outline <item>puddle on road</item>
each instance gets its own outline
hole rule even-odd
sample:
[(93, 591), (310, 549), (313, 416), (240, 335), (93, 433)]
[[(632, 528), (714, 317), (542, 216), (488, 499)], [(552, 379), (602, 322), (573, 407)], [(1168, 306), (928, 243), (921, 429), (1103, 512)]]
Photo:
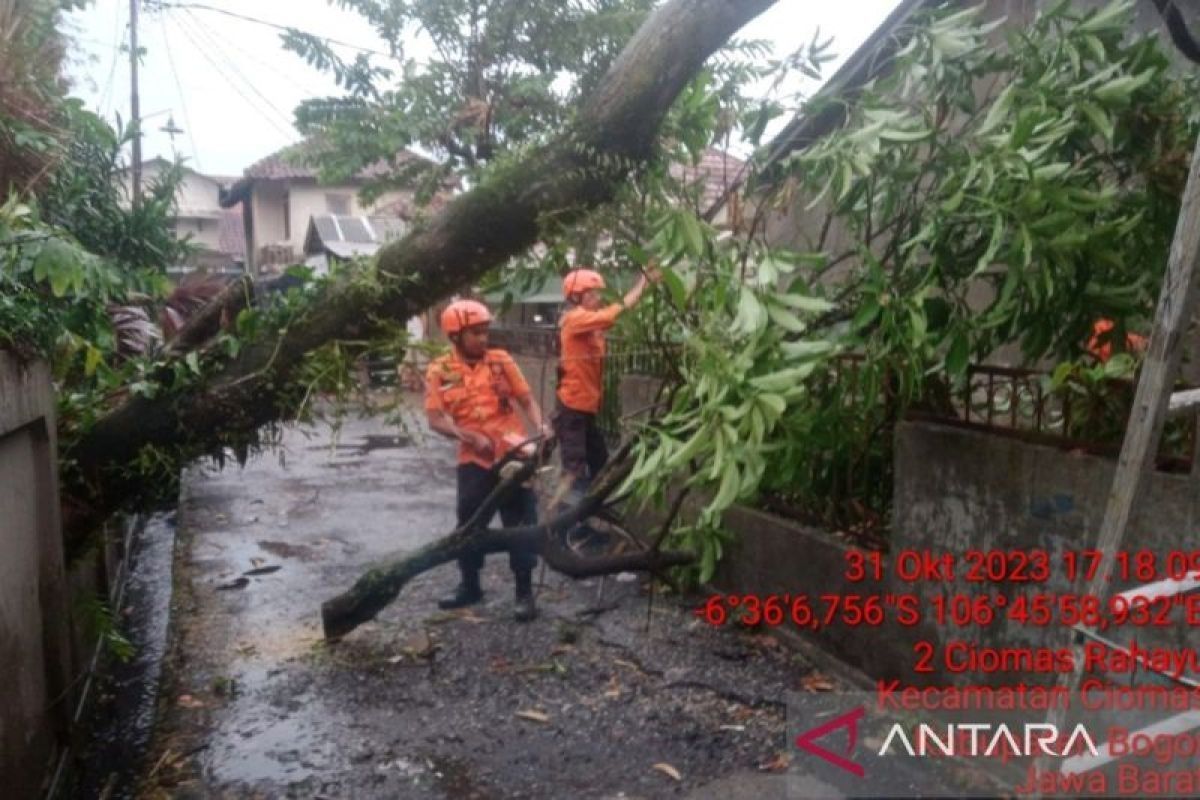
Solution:
[[(301, 564), (323, 560), (328, 555), (327, 547), (337, 541), (333, 536), (311, 542), (295, 543), (272, 539), (253, 540), (242, 538), (227, 538), (221, 543), (204, 542), (196, 546), (194, 551), (206, 548), (203, 558), (193, 558), (190, 564), (198, 570), (198, 576), (203, 583), (221, 583), (239, 576), (250, 576), (255, 582), (264, 581), (275, 582), (279, 580), (290, 581), (294, 579), (293, 570), (306, 568)], [(279, 569), (267, 572), (271, 566)], [(268, 529), (262, 533), (273, 532)]]
[(414, 443), (412, 437), (404, 435), (388, 434), (367, 434), (356, 438), (356, 444), (336, 442), (331, 445), (317, 445), (308, 447), (308, 451), (332, 450), (340, 455), (351, 454), (366, 455), (378, 450), (402, 449), (412, 447)]
[(312, 704), (303, 704), (300, 710), (281, 717), (261, 708), (256, 712), (235, 715), (214, 732), (205, 770), (218, 783), (239, 783), (277, 782), (283, 784), (301, 781), (314, 775), (338, 771), (341, 756), (335, 740), (328, 735), (326, 713), (316, 713)]
[(345, 756), (338, 729), (344, 727), (337, 713), (320, 698), (303, 687), (290, 693), (286, 675), (274, 666), (282, 661), (281, 654), (265, 642), (259, 641), (266, 651), (256, 649), (254, 664), (239, 662), (234, 675), (235, 694), (218, 714), (217, 725), (208, 735), (209, 747), (201, 759), (205, 773), (218, 784), (276, 782), (283, 784), (298, 782), (317, 774), (328, 774), (342, 769)]
[(368, 463), (367, 459), (351, 459), (340, 461), (328, 461), (321, 464), (323, 468), (339, 470), (343, 469), (360, 467)]
[(312, 546), (304, 544), (292, 544), (287, 542), (268, 540), (259, 540), (257, 544), (262, 550), (282, 558), (295, 558), (305, 561), (316, 560), (320, 554)]

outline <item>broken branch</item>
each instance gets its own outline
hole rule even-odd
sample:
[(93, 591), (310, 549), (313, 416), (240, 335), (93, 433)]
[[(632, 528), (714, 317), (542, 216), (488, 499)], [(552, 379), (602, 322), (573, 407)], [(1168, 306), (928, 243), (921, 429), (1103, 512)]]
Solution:
[[(339, 639), (373, 618), (395, 599), (406, 584), (416, 576), (469, 553), (488, 554), (522, 549), (540, 554), (550, 567), (572, 578), (582, 578), (628, 571), (660, 572), (668, 568), (692, 563), (694, 556), (686, 552), (642, 552), (592, 557), (581, 557), (562, 544), (565, 532), (596, 512), (632, 469), (628, 459), (633, 444), (631, 439), (619, 448), (613, 459), (597, 478), (592, 488), (579, 503), (542, 524), (501, 529), (485, 529), (477, 527), (480, 521), (490, 517), (486, 502), (465, 525), (403, 558), (373, 568), (357, 580), (349, 590), (321, 604), (324, 634), (329, 641)], [(493, 513), (498, 502), (494, 491), (488, 498)], [(504, 484), (511, 486), (513, 480), (523, 480), (519, 474)]]

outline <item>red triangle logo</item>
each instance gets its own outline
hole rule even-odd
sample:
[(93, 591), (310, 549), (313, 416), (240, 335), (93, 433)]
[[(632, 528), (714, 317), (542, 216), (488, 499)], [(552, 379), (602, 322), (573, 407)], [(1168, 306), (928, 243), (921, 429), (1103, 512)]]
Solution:
[[(859, 777), (863, 777), (865, 773), (864, 767), (846, 757), (853, 753), (858, 737), (858, 722), (865, 714), (865, 708), (860, 707), (799, 735), (796, 740), (796, 746), (813, 754)], [(848, 740), (844, 756), (829, 750), (815, 743), (815, 741), (840, 728), (848, 728)]]

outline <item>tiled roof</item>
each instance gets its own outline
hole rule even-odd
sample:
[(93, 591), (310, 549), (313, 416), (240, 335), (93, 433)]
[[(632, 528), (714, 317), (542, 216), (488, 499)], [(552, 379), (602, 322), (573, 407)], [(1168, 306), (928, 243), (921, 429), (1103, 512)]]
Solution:
[(231, 208), (223, 209), (219, 223), (219, 247), (222, 252), (227, 254), (236, 260), (245, 260), (246, 252), (246, 242), (242, 204), (238, 203)]
[(705, 212), (723, 198), (727, 192), (743, 178), (742, 172), (745, 162), (733, 155), (715, 148), (708, 148), (697, 165), (685, 164), (673, 164), (670, 168), (671, 175), (690, 185), (701, 183), (701, 209)]
[[(318, 170), (302, 162), (305, 151), (313, 152), (319, 145), (310, 138), (284, 148), (261, 159), (244, 170), (243, 176), (231, 185), (222, 190), (220, 202), (223, 207), (228, 207), (249, 197), (252, 184), (256, 180), (317, 179)], [(365, 180), (386, 175), (391, 171), (390, 164), (381, 160), (360, 170), (355, 179)], [(396, 158), (402, 162), (425, 158), (409, 150), (402, 150)]]
[[(296, 144), (286, 147), (261, 159), (253, 164), (244, 171), (244, 177), (254, 179), (286, 179), (317, 178), (317, 169), (302, 162), (306, 151), (313, 152), (317, 146), (309, 139)], [(356, 177), (360, 179), (369, 179), (387, 174), (392, 167), (382, 160), (363, 168)], [(406, 149), (398, 155), (399, 160), (403, 161), (422, 157)]]

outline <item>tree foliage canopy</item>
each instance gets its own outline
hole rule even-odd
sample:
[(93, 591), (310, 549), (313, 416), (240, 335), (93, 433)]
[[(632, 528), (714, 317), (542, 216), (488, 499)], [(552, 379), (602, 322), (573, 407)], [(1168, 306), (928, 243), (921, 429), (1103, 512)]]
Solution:
[[(1104, 316), (1126, 325), (1144, 324), (1160, 288), (1193, 142), (1200, 127), (1200, 98), (1193, 79), (1173, 72), (1159, 39), (1130, 35), (1131, 3), (1118, 3), (1081, 15), (1064, 3), (1042, 14), (1031, 29), (1001, 35), (998, 23), (982, 23), (979, 9), (941, 11), (914, 23), (889, 72), (852, 98), (822, 97), (815, 103), (846, 103), (849, 114), (837, 130), (783, 160), (774, 193), (763, 206), (783, 210), (800, 233), (798, 249), (782, 248), (754, 227), (747, 238), (722, 239), (699, 220), (664, 213), (655, 249), (669, 266), (670, 316), (663, 338), (679, 344), (681, 357), (668, 413), (648, 426), (630, 488), (644, 495), (662, 494), (671, 474), (684, 469), (688, 485), (709, 492), (699, 523), (678, 532), (703, 554), (701, 575), (706, 578), (722, 549), (719, 516), (731, 504), (766, 491), (789, 493), (814, 510), (834, 496), (885, 512), (890, 500), (890, 428), (914, 402), (957, 397), (969, 361), (1017, 344), (1027, 363), (1078, 358), (1092, 322)], [(848, 497), (838, 487), (851, 470), (861, 479)]]
[[(417, 144), (438, 156), (439, 165), (427, 179), (473, 170), (512, 144), (526, 142), (562, 128), (579, 97), (592, 89), (653, 6), (652, 0), (587, 0), (568, 4), (551, 0), (436, 0), (338, 0), (339, 5), (362, 15), (389, 46), (391, 63), (380, 64), (365, 52), (347, 60), (322, 38), (296, 31), (283, 35), (284, 44), (318, 69), (330, 72), (347, 92), (346, 96), (306, 100), (296, 111), (298, 126), (304, 134), (318, 134), (326, 146), (319, 161), (326, 178), (346, 177), (375, 162), (392, 162), (394, 173), (376, 183), (376, 191), (389, 183), (412, 181), (412, 170), (429, 170), (429, 165), (402, 165), (392, 161), (403, 149)], [(415, 57), (409, 49), (431, 48), (428, 59)]]

